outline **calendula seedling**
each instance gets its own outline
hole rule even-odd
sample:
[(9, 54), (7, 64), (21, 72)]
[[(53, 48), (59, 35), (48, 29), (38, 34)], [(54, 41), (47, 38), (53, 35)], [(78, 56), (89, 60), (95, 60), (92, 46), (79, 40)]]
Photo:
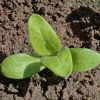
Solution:
[(34, 14), (29, 18), (28, 25), (29, 38), (33, 48), (35, 51), (39, 56), (40, 57), (32, 56), (34, 55), (22, 54), (18, 54), (12, 55), (8, 57), (5, 59), (4, 60), (1, 65), (1, 71), (3, 75), (9, 78), (16, 79), (21, 79), (29, 77), (33, 75), (34, 75), (42, 70), (46, 67), (59, 76), (66, 78), (67, 77), (73, 72), (79, 72), (86, 71), (90, 70), (100, 64), (100, 54), (92, 50), (91, 50), (84, 48), (66, 48), (68, 47), (62, 48), (61, 42), (58, 37), (54, 30), (51, 27), (45, 20), (44, 18), (39, 15), (35, 14)]

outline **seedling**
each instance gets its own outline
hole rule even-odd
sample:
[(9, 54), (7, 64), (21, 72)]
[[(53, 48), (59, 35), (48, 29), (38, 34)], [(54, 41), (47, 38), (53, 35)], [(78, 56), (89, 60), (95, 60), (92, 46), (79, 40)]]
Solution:
[(81, 72), (90, 70), (100, 64), (100, 54), (92, 50), (84, 48), (66, 48), (68, 47), (62, 48), (61, 42), (58, 37), (57, 35), (50, 25), (46, 22), (44, 18), (39, 15), (35, 14), (34, 14), (29, 18), (28, 25), (29, 38), (33, 48), (37, 54), (39, 56), (35, 56), (26, 54), (18, 54), (12, 55), (8, 57), (5, 59), (4, 60), (1, 65), (1, 71), (3, 75), (9, 78), (16, 79), (21, 79), (29, 77), (36, 74), (37, 73), (46, 68), (47, 68), (59, 76), (66, 78), (73, 72)]

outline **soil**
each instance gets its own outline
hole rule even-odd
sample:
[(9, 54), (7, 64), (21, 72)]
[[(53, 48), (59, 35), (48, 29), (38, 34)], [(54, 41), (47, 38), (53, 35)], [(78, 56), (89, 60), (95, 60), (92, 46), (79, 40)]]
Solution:
[[(62, 42), (63, 46), (72, 47), (90, 48), (98, 52), (100, 52), (100, 1), (98, 0), (0, 0), (0, 62), (1, 62), (8, 56), (12, 54), (25, 52), (26, 53), (33, 53), (33, 51), (28, 38), (27, 26), (27, 22), (29, 17), (32, 13), (37, 13), (41, 15), (46, 18), (46, 19), (52, 26), (57, 33)], [(5, 78), (4, 76), (0, 74), (0, 100), (100, 100), (100, 66), (99, 66), (94, 69), (90, 71), (82, 73), (74, 73), (67, 79), (63, 79), (55, 75), (47, 69), (43, 70), (43, 71), (29, 78), (21, 80), (14, 80)]]

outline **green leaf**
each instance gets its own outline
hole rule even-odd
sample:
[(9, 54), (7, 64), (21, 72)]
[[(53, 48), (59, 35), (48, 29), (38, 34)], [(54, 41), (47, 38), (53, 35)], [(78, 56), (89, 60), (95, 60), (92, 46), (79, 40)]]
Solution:
[(32, 14), (30, 18), (29, 17), (28, 26), (29, 38), (31, 42), (33, 48), (38, 54), (42, 56), (47, 55), (52, 55), (56, 53), (60, 50), (62, 46), (61, 47), (61, 43), (57, 35), (50, 25), (48, 24), (44, 18), (39, 15), (35, 14)]
[(16, 79), (21, 79), (29, 77), (35, 74), (40, 71), (44, 68), (40, 62), (40, 59), (36, 57), (31, 56), (26, 54), (14, 54), (16, 55), (12, 55), (6, 58), (3, 62), (1, 66), (1, 71), (3, 75), (9, 78)]
[(72, 59), (71, 54), (69, 48), (65, 48), (59, 52), (57, 56), (55, 56), (45, 57), (41, 58), (41, 61), (43, 64), (44, 65), (49, 69), (59, 76), (63, 77), (67, 77), (71, 74), (73, 65), (72, 64)]
[(96, 66), (100, 64), (100, 54), (92, 50), (84, 48), (70, 48), (71, 54), (72, 54), (73, 64), (73, 72), (81, 72), (91, 70), (91, 69), (96, 67)]

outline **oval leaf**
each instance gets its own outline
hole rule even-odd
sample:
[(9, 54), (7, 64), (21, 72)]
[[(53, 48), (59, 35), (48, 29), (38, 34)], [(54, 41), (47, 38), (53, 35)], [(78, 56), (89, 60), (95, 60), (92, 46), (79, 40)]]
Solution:
[(59, 76), (63, 77), (67, 77), (71, 74), (73, 65), (72, 64), (72, 59), (70, 51), (68, 48), (64, 48), (64, 50), (60, 51), (57, 56), (45, 57), (44, 56), (41, 60), (43, 64), (44, 65), (49, 69)]
[(47, 55), (51, 55), (57, 53), (61, 48), (61, 43), (57, 35), (50, 25), (48, 24), (44, 18), (36, 14), (34, 14), (29, 18), (28, 25), (29, 39), (30, 39), (33, 49), (40, 55), (42, 56)]
[(41, 63), (40, 64), (40, 59), (36, 57), (31, 56), (26, 54), (17, 54), (10, 56), (6, 58), (3, 62), (1, 67), (1, 71), (3, 75), (9, 78), (16, 79), (21, 79), (29, 77), (35, 74), (43, 69), (43, 67)]
[(84, 48), (70, 48), (71, 54), (72, 54), (73, 64), (73, 72), (79, 72), (91, 70), (91, 69), (96, 67), (96, 66), (100, 64), (100, 54), (92, 50)]

